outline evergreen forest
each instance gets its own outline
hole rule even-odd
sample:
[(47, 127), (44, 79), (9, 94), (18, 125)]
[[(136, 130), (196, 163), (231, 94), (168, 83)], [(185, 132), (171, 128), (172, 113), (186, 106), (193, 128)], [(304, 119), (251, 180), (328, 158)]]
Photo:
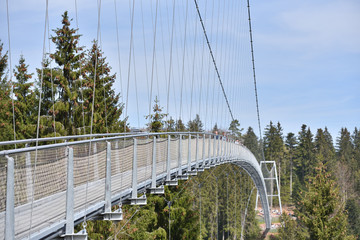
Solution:
[[(14, 140), (95, 133), (111, 133), (128, 131), (130, 127), (123, 112), (124, 105), (120, 100), (120, 94), (115, 92), (114, 85), (116, 77), (99, 45), (95, 40), (89, 48), (79, 46), (80, 33), (71, 26), (71, 20), (66, 11), (62, 16), (60, 27), (52, 31), (51, 40), (55, 47), (54, 52), (45, 56), (41, 65), (34, 73), (30, 72), (25, 56), (18, 56), (18, 60), (13, 69), (9, 69), (9, 56), (0, 38), (0, 141)], [(340, 128), (338, 136), (332, 136), (326, 127), (312, 130), (304, 123), (296, 133), (284, 133), (280, 122), (269, 122), (264, 131), (263, 139), (259, 139), (252, 127), (242, 128), (239, 120), (233, 120), (227, 129), (221, 129), (215, 124), (211, 132), (221, 134), (226, 133), (231, 138), (237, 140), (251, 150), (258, 160), (275, 160), (277, 169), (283, 207), (290, 207), (294, 209), (294, 214), (283, 213), (280, 218), (281, 226), (277, 234), (271, 234), (270, 239), (360, 239), (360, 129)], [(181, 181), (178, 186), (165, 187), (165, 195), (147, 195), (147, 205), (142, 207), (123, 205), (124, 220), (118, 223), (96, 220), (88, 222), (86, 228), (91, 239), (171, 239), (196, 239), (263, 239), (261, 228), (255, 207), (256, 189), (249, 175), (243, 170), (231, 164), (225, 164), (218, 167), (202, 172), (186, 181)], [(206, 131), (198, 114), (193, 119), (185, 124), (181, 119), (175, 119), (163, 113), (159, 100), (155, 98), (152, 114), (146, 116), (148, 123), (147, 130), (153, 132), (190, 131), (195, 132)], [(270, 205), (278, 206), (278, 200), (273, 198)]]

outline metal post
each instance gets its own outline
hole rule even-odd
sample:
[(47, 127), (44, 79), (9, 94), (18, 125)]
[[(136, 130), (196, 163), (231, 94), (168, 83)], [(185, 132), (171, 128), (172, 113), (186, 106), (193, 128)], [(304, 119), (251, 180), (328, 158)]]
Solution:
[(274, 160), (274, 164), (275, 168), (274, 167), (275, 173), (276, 182), (278, 193), (278, 200), (279, 202), (280, 214), (282, 214), (282, 207), (280, 195), (280, 190), (278, 178), (277, 173), (276, 164)]
[(223, 141), (224, 137), (222, 136), (219, 140), (218, 144), (219, 146), (219, 156), (218, 160), (219, 162), (222, 161), (223, 151)]
[(211, 135), (209, 135), (208, 148), (208, 165), (206, 166), (210, 167), (211, 163)]
[(188, 161), (187, 172), (190, 172), (191, 170), (191, 134), (189, 134), (188, 137)]
[[(219, 137), (217, 136), (218, 135), (214, 136), (213, 145), (213, 160), (214, 158), (216, 163), (216, 137)], [(214, 162), (215, 161), (211, 161), (212, 165)]]
[(166, 181), (170, 181), (170, 167), (171, 169), (170, 162), (171, 155), (170, 151), (171, 137), (172, 136), (168, 135), (167, 153), (167, 161), (166, 165), (167, 171)]
[(135, 199), (137, 198), (137, 139), (135, 138), (132, 140), (134, 141), (133, 152), (133, 159), (132, 176), (132, 198)]
[(218, 162), (220, 158), (219, 159), (220, 155), (220, 135), (217, 140), (217, 154), (216, 163), (218, 163)]
[(198, 169), (199, 167), (198, 151), (198, 146), (199, 148), (198, 144), (199, 136), (197, 133), (196, 138), (196, 148), (195, 155), (196, 167), (194, 168)]
[(107, 146), (106, 159), (106, 170), (105, 189), (105, 213), (110, 213), (111, 211), (111, 144), (110, 142), (106, 142)]
[(201, 167), (204, 168), (205, 160), (205, 146), (206, 136), (207, 135), (203, 134), (203, 142), (202, 157), (202, 163)]
[(67, 182), (66, 203), (66, 224), (65, 235), (73, 235), (74, 233), (74, 196), (73, 169), (73, 148), (67, 148), (68, 150), (68, 155), (67, 176)]
[(5, 232), (5, 240), (10, 240), (15, 239), (15, 228), (14, 207), (14, 197), (15, 199), (14, 192), (14, 159), (11, 157), (6, 156), (7, 160), (7, 180), (6, 201)]
[(182, 170), (181, 166), (182, 162), (182, 143), (181, 145), (182, 140), (182, 136), (180, 133), (179, 138), (179, 146), (178, 161), (178, 176), (181, 176), (182, 174)]
[(155, 189), (156, 187), (156, 138), (154, 135), (153, 140), (153, 148), (152, 165), (152, 179), (151, 188)]

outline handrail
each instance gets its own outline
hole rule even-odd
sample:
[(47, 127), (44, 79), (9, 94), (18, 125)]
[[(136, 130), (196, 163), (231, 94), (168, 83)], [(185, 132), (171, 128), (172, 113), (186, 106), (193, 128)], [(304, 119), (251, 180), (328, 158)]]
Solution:
[[(38, 150), (48, 149), (66, 146), (68, 146), (86, 143), (113, 140), (124, 139), (128, 138), (141, 137), (153, 136), (166, 135), (187, 135), (192, 134), (190, 135), (195, 136), (198, 134), (205, 134), (209, 136), (225, 137), (222, 135), (218, 135), (213, 133), (199, 132), (158, 132), (156, 133), (141, 133), (129, 135), (122, 134), (122, 135), (114, 133), (108, 135), (115, 135), (115, 137), (111, 137), (92, 139), (83, 140), (71, 142), (59, 143), (44, 145), (39, 146), (29, 147), (14, 149), (4, 150), (0, 151), (0, 156), (5, 156), (11, 154), (27, 152)], [(51, 141), (57, 138), (57, 140), (62, 137), (53, 137), (43, 141)], [(79, 136), (89, 136), (90, 138), (90, 135), (78, 135), (79, 137), (77, 138), (82, 138)], [(13, 141), (13, 143), (15, 142), (22, 141), (24, 140), (16, 140), (18, 141)], [(94, 134), (93, 133), (92, 137), (96, 135)], [(116, 135), (120, 135), (121, 136), (116, 136)], [(75, 137), (73, 136), (68, 136), (71, 137)]]

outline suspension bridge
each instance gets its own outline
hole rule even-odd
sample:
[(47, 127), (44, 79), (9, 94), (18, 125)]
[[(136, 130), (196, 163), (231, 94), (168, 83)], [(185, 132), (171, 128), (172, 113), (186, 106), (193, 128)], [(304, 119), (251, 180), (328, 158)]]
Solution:
[[(204, 131), (176, 131), (125, 133), (109, 133), (93, 133), (95, 97), (88, 114), (90, 115), (90, 124), (82, 129), (89, 129), (90, 134), (39, 138), (40, 106), (38, 116), (36, 138), (16, 140), (16, 127), (14, 123), (14, 140), (0, 142), (4, 150), (0, 151), (0, 239), (50, 239), (54, 238), (77, 239), (87, 239), (86, 231), (74, 232), (74, 226), (93, 218), (116, 221), (123, 220), (121, 204), (147, 205), (145, 193), (156, 194), (163, 194), (165, 185), (172, 186), (197, 174), (225, 163), (237, 165), (246, 171), (252, 179), (256, 187), (264, 213), (266, 232), (270, 229), (271, 221), (269, 203), (268, 180), (278, 179), (263, 172), (259, 161), (251, 151), (228, 134), (221, 135)], [(195, 113), (205, 117), (205, 129), (211, 128), (213, 123), (219, 123), (226, 129), (225, 125), (246, 113), (237, 106), (245, 104), (240, 98), (241, 86), (238, 82), (238, 76), (251, 79), (255, 106), (251, 109), (255, 114), (252, 124), (258, 124), (261, 139), (260, 115), (258, 105), (249, 1), (240, 3), (236, 1), (211, 1), (190, 0), (180, 3), (174, 0), (171, 7), (161, 0), (151, 1), (151, 13), (148, 20), (146, 14), (141, 14), (143, 31), (145, 67), (136, 67), (135, 54), (134, 19), (137, 15), (135, 0), (131, 0), (129, 6), (130, 43), (128, 59), (126, 88), (120, 81), (122, 100), (124, 104), (124, 125), (137, 120), (140, 129), (140, 112), (147, 112), (151, 116), (153, 96), (153, 88), (157, 88), (157, 97), (166, 100), (166, 117), (172, 113), (179, 119), (191, 119), (191, 115)], [(249, 76), (241, 75), (242, 68), (249, 65), (239, 65), (240, 44), (236, 41), (242, 37), (238, 33), (232, 40), (221, 33), (237, 26), (235, 19), (238, 11), (245, 14), (240, 18), (248, 20), (247, 38), (250, 40), (248, 56), (251, 63)], [(46, 1), (43, 59), (52, 51), (46, 49), (46, 40), (49, 36), (49, 24), (48, 1)], [(137, 95), (141, 88), (136, 81), (136, 74), (145, 76), (147, 89), (147, 97), (142, 99)], [(97, 2), (97, 31), (96, 42), (101, 44), (101, 1)], [(145, 43), (144, 22), (148, 22), (152, 40)], [(161, 14), (166, 15), (167, 27), (160, 25), (162, 21), (158, 19)], [(163, 54), (164, 63), (160, 70), (156, 58)], [(9, 13), (8, 13), (9, 56), (11, 61)], [(152, 53), (152, 61), (146, 59), (146, 51), (149, 47)], [(116, 31), (118, 29), (116, 0), (114, 3), (116, 22)], [(167, 12), (161, 12), (160, 3), (166, 4)], [(96, 68), (95, 67), (93, 94), (95, 96)], [(112, 211), (113, 205), (119, 205), (118, 210)], [(164, 30), (168, 30), (168, 38), (164, 38)], [(119, 35), (117, 31), (117, 44), (119, 54)], [(136, 95), (135, 103), (128, 99)], [(13, 110), (16, 98), (12, 95)], [(134, 92), (129, 88), (134, 82)], [(40, 87), (44, 78), (41, 73)], [(143, 104), (147, 110), (140, 110)], [(40, 95), (38, 106), (42, 104)], [(14, 113), (12, 122), (16, 122)], [(57, 97), (53, 94), (52, 101)], [(249, 97), (247, 92), (243, 97)], [(141, 0), (141, 13), (143, 8)]]

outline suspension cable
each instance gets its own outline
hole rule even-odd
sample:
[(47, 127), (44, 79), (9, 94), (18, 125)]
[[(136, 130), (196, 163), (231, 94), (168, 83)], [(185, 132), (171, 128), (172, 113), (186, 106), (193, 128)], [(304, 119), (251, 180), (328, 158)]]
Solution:
[(172, 27), (171, 33), (170, 48), (170, 52), (169, 69), (168, 85), (167, 94), (167, 106), (166, 117), (168, 120), (169, 110), (169, 105), (170, 89), (171, 77), (172, 63), (172, 59), (173, 41), (174, 30), (175, 18), (175, 0), (173, 0), (173, 5)]
[(223, 85), (216, 63), (211, 47), (206, 31), (201, 15), (198, 5), (197, 0), (194, 0), (199, 18), (206, 40), (210, 53), (215, 69), (222, 91), (230, 113), (232, 120), (234, 120), (234, 119), (228, 99), (224, 88)]
[[(46, 35), (47, 24), (48, 4), (48, 0), (46, 0), (45, 24), (44, 29), (43, 44), (42, 63), (40, 83), (39, 99), (38, 112), (37, 120), (36, 141), (35, 155), (34, 166), (34, 171), (33, 173), (34, 177), (32, 183), (33, 187), (34, 185), (35, 187), (36, 179), (37, 162), (38, 156), (39, 131), (40, 127), (40, 115), (42, 99), (42, 89), (44, 73), (44, 67), (45, 55), (46, 49), (45, 51)], [(34, 197), (35, 189), (33, 189), (31, 196), (31, 204), (29, 230), (29, 234), (28, 236), (30, 240), (32, 225), (33, 207), (34, 201)]]
[[(7, 14), (7, 21), (8, 35), (8, 39), (9, 51), (8, 49), (9, 57), (9, 67), (10, 79), (9, 83), (11, 88), (11, 92), (10, 97), (12, 101), (12, 109), (13, 131), (14, 141), (16, 141), (16, 135), (15, 116), (15, 112), (14, 107), (15, 109), (14, 102), (14, 85), (12, 82), (12, 62), (11, 53), (10, 28), (10, 22), (9, 11), (9, 7), (8, 0), (6, 0)], [(15, 150), (16, 148), (16, 142), (15, 144)]]
[(249, 27), (250, 43), (251, 47), (252, 65), (253, 72), (254, 86), (255, 93), (256, 103), (257, 114), (259, 131), (260, 141), (260, 146), (263, 160), (265, 160), (263, 143), (261, 127), (260, 118), (259, 107), (258, 98), (257, 87), (255, 69), (255, 64), (254, 55), (253, 42), (252, 31), (251, 22), (250, 9), (250, 5), (249, 0), (247, 0), (248, 13)]
[[(94, 110), (96, 88), (96, 77), (97, 71), (98, 55), (98, 51), (95, 51), (95, 62), (94, 75), (93, 94), (91, 114), (91, 118), (90, 125), (91, 123), (90, 130), (90, 138), (88, 155), (87, 168), (87, 172), (85, 196), (84, 212), (83, 225), (84, 229), (86, 228), (86, 224), (87, 216), (86, 212), (88, 203), (87, 204), (88, 196), (88, 189), (89, 177), (90, 161), (92, 137), (93, 126)], [(100, 28), (100, 22), (101, 4), (101, 0), (98, 0), (98, 13), (97, 34), (97, 39), (96, 44), (98, 44)]]
[(130, 14), (131, 14), (130, 18), (131, 24), (130, 44), (129, 51), (130, 51), (129, 55), (128, 68), (127, 87), (126, 99), (125, 116), (124, 128), (124, 132), (126, 132), (126, 118), (128, 110), (128, 105), (129, 89), (130, 81), (131, 63), (132, 52), (133, 38), (133, 26), (134, 14), (135, 4), (135, 0), (133, 0), (133, 6)]
[[(50, 57), (49, 69), (50, 67), (50, 73), (51, 87), (51, 91), (52, 105), (53, 103), (52, 109), (52, 113), (54, 129), (54, 137), (56, 137), (57, 136), (56, 131), (56, 122), (55, 109), (55, 105), (54, 88), (53, 73), (52, 64), (52, 60)], [(50, 35), (49, 20), (49, 16), (47, 11), (46, 15), (47, 21), (47, 31), (48, 39), (50, 39)], [(51, 45), (49, 40), (48, 42), (49, 54), (51, 53)], [(56, 144), (56, 139), (55, 142)]]
[[(82, 64), (80, 64), (79, 72), (80, 84), (81, 103), (82, 107), (82, 113), (83, 129), (85, 135), (86, 133), (85, 121), (84, 106), (83, 87), (82, 74)], [(75, 13), (76, 19), (77, 33), (78, 35), (79, 30), (78, 17), (77, 0), (75, 0)], [(80, 56), (82, 56), (81, 54)]]

